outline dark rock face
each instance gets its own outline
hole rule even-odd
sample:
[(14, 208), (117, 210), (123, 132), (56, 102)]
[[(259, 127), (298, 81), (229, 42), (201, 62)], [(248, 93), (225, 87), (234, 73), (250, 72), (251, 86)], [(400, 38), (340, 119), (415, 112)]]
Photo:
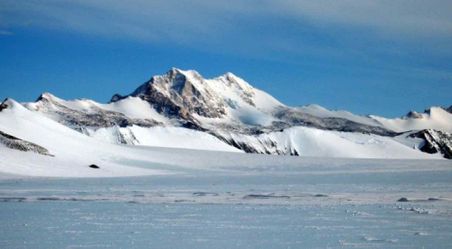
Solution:
[(152, 83), (146, 83), (145, 85), (139, 88), (141, 92), (136, 92), (131, 95), (140, 98), (148, 102), (153, 105), (157, 112), (166, 114), (171, 117), (177, 117), (182, 115), (182, 108), (172, 101), (169, 97), (164, 95), (160, 92), (155, 89), (152, 85)]
[(414, 111), (410, 111), (406, 116), (408, 118), (416, 118), (414, 119), (422, 118), (422, 115), (419, 113)]
[(92, 113), (88, 113), (72, 109), (69, 108), (47, 97), (41, 96), (38, 100), (45, 106), (52, 106), (52, 109), (48, 108), (43, 108), (38, 111), (45, 113), (50, 113), (57, 114), (59, 118), (57, 121), (68, 127), (78, 130), (88, 127), (95, 127), (97, 128), (117, 126), (122, 127), (126, 127), (132, 125), (138, 125), (144, 127), (149, 127), (161, 124), (153, 120), (145, 119), (132, 119), (121, 113), (99, 109)]
[(424, 143), (420, 149), (420, 150), (430, 154), (439, 153), (443, 154), (445, 158), (452, 159), (452, 134), (447, 132), (438, 131), (430, 129), (426, 129), (410, 135), (411, 137), (415, 137), (424, 139)]
[(0, 104), (0, 112), (9, 107), (8, 106), (6, 103), (5, 103), (7, 99), (5, 99), (5, 101)]
[(333, 130), (347, 132), (357, 132), (371, 134), (375, 134), (385, 136), (394, 136), (398, 135), (398, 133), (376, 126), (372, 126), (354, 122), (346, 119), (341, 118), (331, 117), (322, 118), (313, 116), (309, 114), (298, 111), (295, 109), (288, 108), (284, 108), (279, 111), (275, 114), (276, 117), (286, 122), (288, 126), (283, 128), (294, 126), (304, 126), (311, 127), (319, 129), (328, 130)]
[(261, 154), (282, 155), (298, 156), (300, 155), (298, 151), (290, 145), (288, 146), (280, 144), (276, 141), (270, 138), (262, 138), (254, 135), (240, 136), (229, 136), (226, 134), (215, 132), (210, 131), (209, 133), (224, 142), (247, 153)]
[(89, 167), (95, 169), (99, 169), (100, 167), (94, 164), (90, 164), (92, 165), (89, 165)]
[(452, 113), (452, 105), (447, 108), (444, 108), (447, 112)]
[(52, 156), (47, 149), (43, 147), (38, 145), (18, 138), (10, 135), (1, 131), (0, 132), (0, 144), (2, 144), (11, 149), (13, 149), (23, 151), (31, 151), (39, 154), (48, 156)]
[[(201, 90), (182, 73), (176, 69), (172, 69), (164, 76), (155, 76), (135, 90), (130, 96), (138, 97), (148, 102), (159, 112), (171, 117), (176, 117), (189, 118), (191, 114), (197, 114), (204, 117), (213, 118), (218, 118), (223, 116), (226, 112), (224, 104), (215, 97), (209, 90), (208, 86), (204, 86)], [(204, 82), (201, 76), (193, 73), (195, 78), (199, 80), (202, 84)], [(118, 98), (114, 96), (112, 100)]]
[(111, 102), (115, 102), (120, 100), (124, 98), (122, 95), (118, 94), (114, 94), (111, 99), (110, 102), (111, 104)]

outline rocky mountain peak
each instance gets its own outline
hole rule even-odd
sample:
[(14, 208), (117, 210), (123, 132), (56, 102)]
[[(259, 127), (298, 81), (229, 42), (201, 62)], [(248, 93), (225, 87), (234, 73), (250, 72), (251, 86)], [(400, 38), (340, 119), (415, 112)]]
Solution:
[[(229, 98), (228, 94), (232, 93), (237, 95), (250, 105), (255, 106), (252, 98), (255, 95), (253, 87), (241, 78), (229, 72), (223, 75), (213, 79), (206, 79), (195, 70), (182, 70), (174, 67), (162, 75), (156, 75), (133, 91), (129, 96), (133, 96), (148, 100), (150, 102), (155, 102), (150, 99), (150, 95), (156, 96), (164, 97), (173, 102), (181, 102), (181, 104), (188, 105), (199, 103), (207, 104), (211, 108), (221, 109), (223, 102)], [(116, 94), (111, 98), (111, 102), (115, 102), (126, 97), (118, 94)], [(201, 111), (197, 114), (204, 116)], [(214, 115), (216, 118), (220, 115)]]
[(173, 67), (165, 74), (169, 76), (170, 77), (183, 77), (187, 78), (188, 77), (195, 78), (199, 80), (203, 79), (202, 75), (198, 72), (194, 70), (184, 70), (177, 68)]
[(422, 118), (422, 114), (419, 113), (415, 111), (411, 111), (406, 114), (406, 118), (412, 118), (417, 119)]
[(151, 79), (152, 83), (150, 84), (160, 84), (161, 87), (165, 89), (170, 89), (176, 91), (180, 95), (184, 95), (193, 94), (198, 97), (203, 90), (207, 90), (204, 78), (197, 72), (193, 70), (182, 70), (177, 68), (173, 68), (164, 76), (155, 76)]
[(151, 79), (140, 86), (130, 95), (135, 96), (142, 94), (147, 94), (150, 90), (150, 88), (157, 89), (161, 92), (165, 94), (169, 95), (171, 91), (175, 91), (179, 94), (182, 94), (185, 88), (191, 88), (197, 85), (195, 88), (199, 88), (203, 85), (204, 81), (203, 77), (197, 72), (193, 70), (183, 70), (176, 68), (171, 68), (166, 74), (162, 75), (156, 75), (151, 77)]
[(43, 93), (38, 97), (36, 101), (53, 101), (58, 99), (57, 97), (52, 94), (48, 92), (45, 92)]
[[(199, 73), (193, 70), (183, 70), (176, 68), (172, 68), (166, 74), (154, 76), (148, 81), (143, 84), (128, 96), (138, 97), (150, 103), (158, 112), (166, 114), (173, 117), (180, 117), (189, 118), (194, 114), (206, 117), (216, 118), (221, 117), (226, 113), (224, 104)], [(112, 103), (125, 97), (115, 94), (112, 98)]]

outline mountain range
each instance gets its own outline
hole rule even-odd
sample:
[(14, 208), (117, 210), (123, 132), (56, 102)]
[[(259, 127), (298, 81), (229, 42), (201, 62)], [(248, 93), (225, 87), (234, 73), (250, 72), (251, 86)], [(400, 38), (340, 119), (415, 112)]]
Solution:
[[(196, 71), (173, 68), (165, 74), (154, 76), (129, 94), (114, 94), (109, 103), (99, 103), (90, 99), (63, 100), (49, 93), (42, 93), (34, 103), (19, 103), (8, 97), (0, 106), (0, 145), (10, 149), (25, 151), (30, 150), (42, 155), (51, 156), (59, 156), (43, 145), (43, 139), (55, 139), (51, 137), (31, 137), (26, 133), (46, 131), (47, 136), (62, 136), (63, 133), (51, 133), (52, 129), (69, 129), (92, 139), (82, 139), (86, 144), (96, 140), (103, 144), (122, 144), (128, 146), (149, 146), (252, 153), (301, 156), (371, 158), (452, 158), (452, 107), (432, 107), (421, 113), (412, 111), (403, 117), (392, 119), (371, 115), (363, 116), (344, 111), (332, 111), (317, 105), (310, 105), (299, 107), (291, 107), (282, 103), (267, 93), (254, 87), (236, 75), (228, 73), (212, 79), (206, 79)], [(41, 120), (42, 126), (36, 125), (36, 120)]]

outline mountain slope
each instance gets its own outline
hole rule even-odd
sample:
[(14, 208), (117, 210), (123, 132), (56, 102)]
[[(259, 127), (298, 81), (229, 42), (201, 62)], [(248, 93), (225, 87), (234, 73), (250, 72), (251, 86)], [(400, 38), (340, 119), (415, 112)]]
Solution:
[[(0, 141), (0, 174), (55, 177), (99, 177), (132, 176), (170, 174), (186, 170), (201, 169), (215, 169), (222, 170), (226, 167), (244, 167), (271, 168), (279, 163), (285, 165), (299, 165), (300, 161), (290, 157), (279, 158), (264, 156), (257, 157), (240, 153), (233, 153), (170, 149), (152, 147), (121, 145), (100, 141), (69, 128), (44, 116), (40, 113), (28, 110), (13, 100), (9, 99), (3, 102), (0, 114), (0, 126), (1, 136), (11, 140), (19, 140), (29, 148), (25, 150), (12, 146), (7, 146)], [(365, 138), (356, 133), (343, 133), (329, 134), (332, 132), (309, 128), (296, 128), (289, 132), (295, 134), (293, 144), (299, 146), (298, 139), (304, 140), (310, 136), (323, 139), (307, 153), (313, 156), (343, 156), (374, 158), (381, 158), (383, 153), (385, 158), (401, 158), (401, 151), (393, 150), (398, 146), (390, 139), (371, 135)], [(375, 150), (360, 141), (368, 138), (376, 141), (388, 139), (391, 144), (387, 150), (385, 146)], [(412, 152), (403, 155), (409, 158), (422, 158), (437, 159), (436, 155), (429, 155), (413, 149)], [(264, 134), (257, 140), (274, 139), (278, 142), (288, 138), (274, 134)], [(338, 144), (329, 143), (331, 136)], [(249, 135), (250, 140), (257, 139)], [(91, 168), (94, 164), (99, 168)], [(322, 147), (324, 151), (317, 151)]]
[[(21, 175), (46, 176), (81, 176), (85, 177), (108, 176), (128, 176), (141, 175), (164, 174), (163, 170), (154, 170), (131, 167), (117, 161), (118, 156), (132, 160), (146, 160), (146, 158), (137, 153), (127, 148), (122, 148), (116, 145), (96, 140), (71, 129), (44, 116), (37, 112), (32, 112), (13, 100), (8, 99), (2, 103), (5, 107), (0, 112), (0, 131), (42, 148), (52, 156), (46, 155), (32, 151), (25, 151), (18, 149), (3, 147), (0, 143), (0, 172)], [(91, 164), (101, 165), (101, 169), (95, 170), (88, 167)]]

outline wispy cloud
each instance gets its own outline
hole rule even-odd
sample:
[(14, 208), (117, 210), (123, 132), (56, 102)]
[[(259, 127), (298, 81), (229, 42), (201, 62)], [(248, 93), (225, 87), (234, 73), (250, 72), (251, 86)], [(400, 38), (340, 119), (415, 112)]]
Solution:
[[(340, 26), (351, 28), (369, 29), (384, 35), (434, 36), (452, 36), (452, 1), (436, 1), (404, 0), (396, 1), (380, 0), (374, 1), (352, 0), (339, 1), (329, 0), (307, 1), (302, 0), (262, 1), (246, 1), (230, 0), (226, 1), (182, 0), (149, 1), (139, 0), (132, 1), (106, 0), (91, 1), (87, 0), (64, 1), (48, 0), (39, 0), (20, 1), (2, 0), (0, 4), (0, 20), (4, 25), (15, 26), (36, 26), (40, 27), (66, 29), (93, 34), (153, 40), (189, 41), (226, 36), (231, 35), (245, 27), (256, 26), (256, 22), (265, 22), (265, 20), (282, 19), (296, 21), (301, 25), (334, 26)], [(264, 31), (256, 27), (254, 34)]]
[(451, 54), (452, 42), (452, 2), (448, 0), (401, 0), (397, 1), (385, 0), (345, 0), (341, 1), (329, 0), (283, 0), (279, 1), (265, 0), (251, 0), (247, 1), (235, 0), (220, 1), (200, 0), (167, 0), (157, 1), (137, 0), (133, 1), (111, 0), (75, 0), (71, 1), (51, 0), (30, 0), (26, 1), (2, 0), (0, 4), (0, 26), (14, 31), (15, 27), (41, 28), (74, 32), (115, 39), (125, 39), (143, 42), (173, 44), (200, 49), (206, 49), (235, 54), (262, 55), (269, 57), (286, 57), (308, 56), (341, 57), (345, 53), (366, 60), (371, 57), (378, 59), (381, 54), (399, 54), (428, 50), (438, 50), (438, 54)]
[(291, 0), (287, 1), (282, 1), (277, 9), (287, 11), (291, 15), (301, 19), (305, 18), (317, 23), (322, 23), (326, 25), (345, 25), (372, 29), (378, 33), (394, 35), (397, 33), (400, 35), (421, 36), (452, 36), (452, 15), (450, 15), (452, 8), (452, 2), (447, 0), (434, 0), (430, 1), (414, 0), (400, 0), (396, 1), (384, 0), (367, 1), (359, 0), (354, 0), (336, 1), (332, 0), (302, 1)]
[(7, 30), (0, 30), (0, 35), (6, 36), (13, 35), (13, 33)]
[[(304, 78), (310, 69), (316, 82), (325, 81), (331, 86), (339, 82), (371, 82), (378, 84), (393, 84), (406, 81), (406, 85), (418, 83), (418, 87), (404, 87), (398, 94), (408, 89), (422, 93), (427, 84), (437, 84), (432, 89), (445, 95), (449, 89), (452, 70), (452, 1), (447, 0), (237, 0), (22, 0), (0, 0), (0, 36), (14, 33), (14, 37), (1, 36), (3, 41), (14, 42), (12, 38), (23, 39), (24, 43), (33, 41), (35, 37), (47, 40), (66, 32), (71, 33), (74, 43), (85, 42), (86, 36), (76, 37), (80, 34), (87, 35), (94, 44), (103, 43), (105, 38), (112, 41), (125, 40), (133, 46), (150, 48), (154, 51), (183, 51), (186, 47), (190, 56), (206, 56), (209, 61), (215, 56), (224, 60), (228, 67), (234, 63), (245, 72), (250, 63), (239, 63), (243, 60), (255, 62), (255, 71), (276, 67), (283, 74), (291, 74), (294, 82)], [(119, 48), (125, 43), (110, 42)], [(298, 93), (293, 93), (294, 99), (300, 97)], [(46, 30), (42, 36), (35, 33)]]
[(77, 0), (73, 1), (55, 1), (51, 0), (37, 1), (11, 1), (5, 0), (0, 3), (0, 14), (3, 24), (9, 26), (22, 26), (69, 30), (98, 35), (104, 35), (121, 38), (145, 39), (151, 41), (162, 40), (181, 41), (189, 41), (203, 37), (211, 37), (222, 30), (217, 29), (227, 27), (224, 13), (218, 14), (219, 9), (213, 8), (219, 6), (214, 6), (209, 10), (209, 4), (193, 1), (119, 1), (115, 0), (107, 1), (102, 0), (94, 1)]

